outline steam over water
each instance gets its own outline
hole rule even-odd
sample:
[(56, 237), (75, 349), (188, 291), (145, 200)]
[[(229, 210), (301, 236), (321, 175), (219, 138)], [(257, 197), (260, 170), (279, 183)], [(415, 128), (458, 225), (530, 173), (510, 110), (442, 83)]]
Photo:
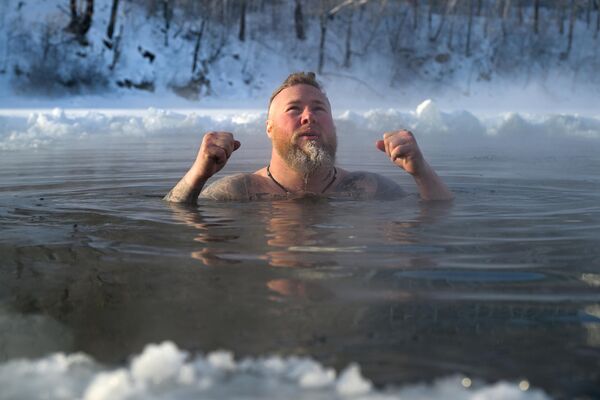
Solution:
[[(600, 374), (600, 175), (600, 120), (597, 116), (516, 114), (476, 116), (466, 112), (442, 113), (429, 101), (413, 113), (392, 110), (340, 113), (337, 117), (340, 165), (346, 169), (374, 171), (394, 179), (410, 193), (401, 201), (369, 201), (312, 199), (247, 203), (200, 202), (197, 208), (166, 204), (161, 199), (191, 164), (205, 129), (232, 130), (243, 144), (220, 175), (257, 170), (265, 165), (269, 152), (261, 113), (126, 111), (2, 113), (0, 126), (0, 398), (120, 398), (404, 398), (525, 399), (597, 397)], [(457, 196), (452, 204), (420, 203), (412, 178), (393, 166), (373, 144), (384, 132), (405, 126), (413, 130), (426, 157)]]

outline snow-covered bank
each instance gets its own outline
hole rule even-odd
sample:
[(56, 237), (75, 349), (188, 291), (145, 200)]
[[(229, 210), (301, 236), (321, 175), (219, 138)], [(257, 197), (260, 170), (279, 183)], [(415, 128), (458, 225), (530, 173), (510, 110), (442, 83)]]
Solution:
[[(477, 10), (469, 9), (466, 2), (429, 2), (418, 8), (419, 2), (339, 1), (335, 2), (303, 1), (304, 40), (297, 37), (295, 17), (297, 2), (249, 2), (242, 19), (241, 2), (171, 2), (169, 13), (144, 1), (120, 2), (111, 38), (107, 32), (113, 1), (96, 0), (89, 30), (81, 38), (68, 29), (72, 21), (67, 5), (50, 0), (6, 0), (0, 5), (0, 107), (50, 108), (139, 107), (186, 108), (199, 104), (203, 107), (215, 102), (238, 107), (258, 107), (290, 71), (320, 69), (320, 78), (337, 105), (343, 108), (414, 107), (428, 97), (434, 98), (445, 109), (545, 112), (592, 113), (596, 110), (600, 87), (597, 71), (600, 64), (598, 27), (593, 22), (600, 14), (598, 7), (580, 5), (568, 11), (562, 2), (544, 2), (537, 13), (530, 2), (505, 2), (501, 13), (497, 1), (480, 1)], [(239, 38), (239, 25), (243, 19), (246, 31), (243, 40)], [(539, 20), (534, 31), (534, 14)]]
[(490, 400), (494, 399), (513, 400), (541, 400), (549, 398), (543, 392), (530, 386), (526, 380), (516, 383), (500, 382), (488, 385), (458, 376), (440, 379), (430, 384), (409, 385), (398, 388), (374, 389), (369, 380), (362, 376), (359, 366), (351, 365), (339, 373), (309, 358), (271, 356), (236, 360), (230, 352), (220, 351), (193, 357), (170, 342), (157, 345), (148, 345), (142, 353), (133, 357), (129, 365), (119, 368), (102, 366), (86, 355), (57, 353), (38, 360), (17, 359), (0, 364), (0, 399), (24, 399), (39, 398), (42, 392), (47, 400), (80, 398), (85, 400), (218, 398), (225, 399), (358, 399), (368, 400), (442, 398), (458, 400)]
[[(56, 108), (52, 110), (0, 109), (0, 151), (50, 147), (54, 145), (67, 145), (74, 142), (80, 143), (93, 139), (131, 137), (142, 139), (147, 137), (193, 135), (200, 136), (202, 132), (210, 130), (227, 130), (238, 134), (263, 135), (266, 112), (261, 109), (214, 109), (210, 108), (166, 110), (152, 108), (144, 109), (65, 109)], [(465, 110), (449, 112), (441, 111), (433, 101), (427, 99), (414, 110), (386, 109), (375, 109), (364, 111), (337, 111), (335, 117), (339, 134), (355, 136), (359, 135), (377, 135), (386, 131), (403, 128), (412, 129), (420, 138), (435, 140), (447, 138), (490, 143), (499, 138), (509, 138), (513, 144), (546, 144), (568, 140), (579, 142), (600, 144), (600, 115), (586, 116), (575, 114), (530, 114), (520, 113), (482, 114), (476, 115)]]

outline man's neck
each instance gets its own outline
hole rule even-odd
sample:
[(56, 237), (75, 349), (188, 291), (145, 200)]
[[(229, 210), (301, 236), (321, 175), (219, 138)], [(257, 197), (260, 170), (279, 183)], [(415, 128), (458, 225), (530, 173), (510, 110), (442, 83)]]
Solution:
[(289, 166), (281, 157), (273, 156), (270, 163), (270, 173), (275, 181), (289, 192), (294, 193), (302, 193), (306, 192), (315, 193), (321, 193), (328, 185), (331, 181), (334, 175), (334, 169), (333, 165), (326, 165), (321, 167), (308, 176), (303, 173)]

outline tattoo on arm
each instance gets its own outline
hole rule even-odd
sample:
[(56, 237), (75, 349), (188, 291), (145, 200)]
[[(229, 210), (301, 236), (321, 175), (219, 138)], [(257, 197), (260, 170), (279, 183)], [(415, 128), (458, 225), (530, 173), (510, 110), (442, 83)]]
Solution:
[(189, 186), (185, 180), (181, 179), (176, 185), (162, 200), (173, 202), (191, 204), (197, 204), (197, 199), (200, 193), (201, 189), (196, 189)]
[(405, 195), (401, 187), (390, 179), (377, 174), (365, 172), (353, 172), (346, 177), (338, 186), (336, 190), (338, 193), (355, 198), (376, 199), (387, 199), (396, 198)]
[(208, 187), (201, 193), (201, 197), (214, 200), (234, 201), (245, 200), (251, 200), (251, 192), (250, 188), (252, 184), (250, 174), (237, 174), (239, 175), (234, 175), (223, 178), (215, 182)]
[(375, 175), (377, 180), (377, 189), (375, 197), (381, 199), (391, 199), (405, 196), (406, 194), (404, 190), (394, 181), (386, 177), (379, 175)]

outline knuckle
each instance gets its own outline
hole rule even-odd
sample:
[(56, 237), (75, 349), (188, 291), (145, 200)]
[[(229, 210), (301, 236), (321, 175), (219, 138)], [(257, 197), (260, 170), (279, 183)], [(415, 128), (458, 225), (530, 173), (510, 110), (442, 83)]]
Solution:
[(207, 141), (213, 141), (216, 137), (216, 133), (214, 132), (209, 132), (204, 135), (204, 140)]

